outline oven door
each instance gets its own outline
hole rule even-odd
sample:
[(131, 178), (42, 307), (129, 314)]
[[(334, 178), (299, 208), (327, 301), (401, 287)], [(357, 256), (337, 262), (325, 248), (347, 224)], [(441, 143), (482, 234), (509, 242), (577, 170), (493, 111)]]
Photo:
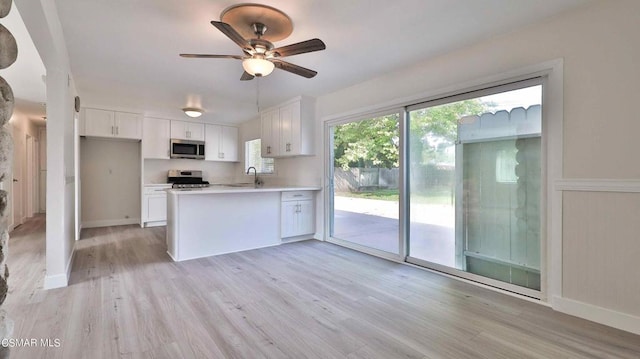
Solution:
[(171, 158), (203, 159), (204, 159), (204, 149), (205, 143), (202, 141), (195, 141), (176, 139), (171, 139), (170, 145), (171, 151)]

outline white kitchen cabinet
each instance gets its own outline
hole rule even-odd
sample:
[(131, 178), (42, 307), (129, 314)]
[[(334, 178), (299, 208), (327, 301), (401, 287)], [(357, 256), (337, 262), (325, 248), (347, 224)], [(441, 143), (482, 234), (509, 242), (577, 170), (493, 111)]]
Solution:
[(94, 137), (120, 138), (125, 139), (134, 139), (138, 140), (142, 138), (142, 123), (141, 116), (137, 114), (98, 109), (92, 109), (88, 108), (84, 110), (84, 115), (82, 119), (82, 123), (83, 133), (80, 135)]
[(156, 159), (169, 159), (170, 155), (171, 121), (166, 119), (144, 118), (143, 121), (143, 129), (142, 150), (143, 158)]
[(205, 141), (205, 127), (203, 123), (199, 123), (183, 121), (171, 120), (171, 138), (178, 139), (190, 140), (199, 141)]
[(208, 124), (205, 127), (205, 160), (214, 161), (238, 162), (238, 128), (229, 126)]
[(261, 157), (278, 157), (280, 152), (279, 135), (280, 122), (279, 117), (279, 109), (277, 108), (272, 110), (261, 112)]
[(281, 202), (281, 238), (287, 238), (307, 235), (311, 235), (315, 233), (315, 222), (313, 192), (309, 191), (293, 191), (282, 193)]
[(167, 215), (167, 195), (166, 190), (171, 188), (171, 184), (159, 184), (155, 185), (145, 185), (142, 206), (142, 222), (144, 227), (159, 226), (166, 225)]
[(279, 106), (266, 110), (261, 113), (261, 133), (262, 157), (284, 157), (308, 155), (314, 155), (314, 139), (313, 132), (315, 124), (315, 112), (313, 100), (305, 97), (298, 97)]

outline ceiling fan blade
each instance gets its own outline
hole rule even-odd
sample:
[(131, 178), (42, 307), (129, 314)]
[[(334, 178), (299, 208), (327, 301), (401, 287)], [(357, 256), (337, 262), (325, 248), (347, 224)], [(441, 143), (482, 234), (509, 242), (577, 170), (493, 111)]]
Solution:
[(275, 67), (280, 69), (286, 71), (302, 76), (306, 78), (312, 78), (317, 75), (316, 71), (312, 70), (280, 60), (276, 59), (269, 60), (274, 63)]
[(217, 21), (211, 21), (211, 24), (215, 27), (244, 50), (245, 52), (253, 50), (249, 42), (245, 39), (236, 31), (228, 24), (223, 22)]
[(254, 76), (245, 71), (244, 71), (240, 79), (242, 81), (246, 81), (251, 80), (255, 77)]
[(245, 58), (244, 57), (236, 55), (223, 55), (203, 54), (180, 54), (181, 57), (188, 58), (229, 58), (242, 60)]
[(324, 42), (316, 38), (309, 40), (289, 45), (273, 49), (267, 52), (267, 55), (272, 55), (278, 57), (283, 57), (323, 50), (327, 48)]

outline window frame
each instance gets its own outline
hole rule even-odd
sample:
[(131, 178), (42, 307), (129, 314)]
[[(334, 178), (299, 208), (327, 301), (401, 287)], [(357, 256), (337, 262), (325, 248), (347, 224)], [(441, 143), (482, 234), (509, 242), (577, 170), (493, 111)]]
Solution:
[[(249, 157), (248, 153), (250, 142), (258, 140), (262, 141), (260, 137), (256, 138), (248, 139), (244, 141), (244, 159), (245, 171), (250, 167), (258, 168), (253, 164), (249, 163)], [(257, 175), (271, 176), (276, 174), (275, 158), (267, 158), (260, 156), (262, 161), (267, 160), (271, 160), (272, 164), (273, 172), (265, 172), (257, 171)], [(260, 148), (261, 143), (260, 141), (259, 147)], [(258, 166), (261, 167), (263, 166)]]

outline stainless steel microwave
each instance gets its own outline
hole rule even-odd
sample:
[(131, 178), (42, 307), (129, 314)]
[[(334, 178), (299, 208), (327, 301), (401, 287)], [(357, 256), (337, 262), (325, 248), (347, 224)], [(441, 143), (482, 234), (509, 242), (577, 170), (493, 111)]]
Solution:
[(205, 141), (198, 141), (178, 139), (170, 139), (170, 150), (171, 148), (170, 158), (177, 158), (194, 159), (205, 160)]

